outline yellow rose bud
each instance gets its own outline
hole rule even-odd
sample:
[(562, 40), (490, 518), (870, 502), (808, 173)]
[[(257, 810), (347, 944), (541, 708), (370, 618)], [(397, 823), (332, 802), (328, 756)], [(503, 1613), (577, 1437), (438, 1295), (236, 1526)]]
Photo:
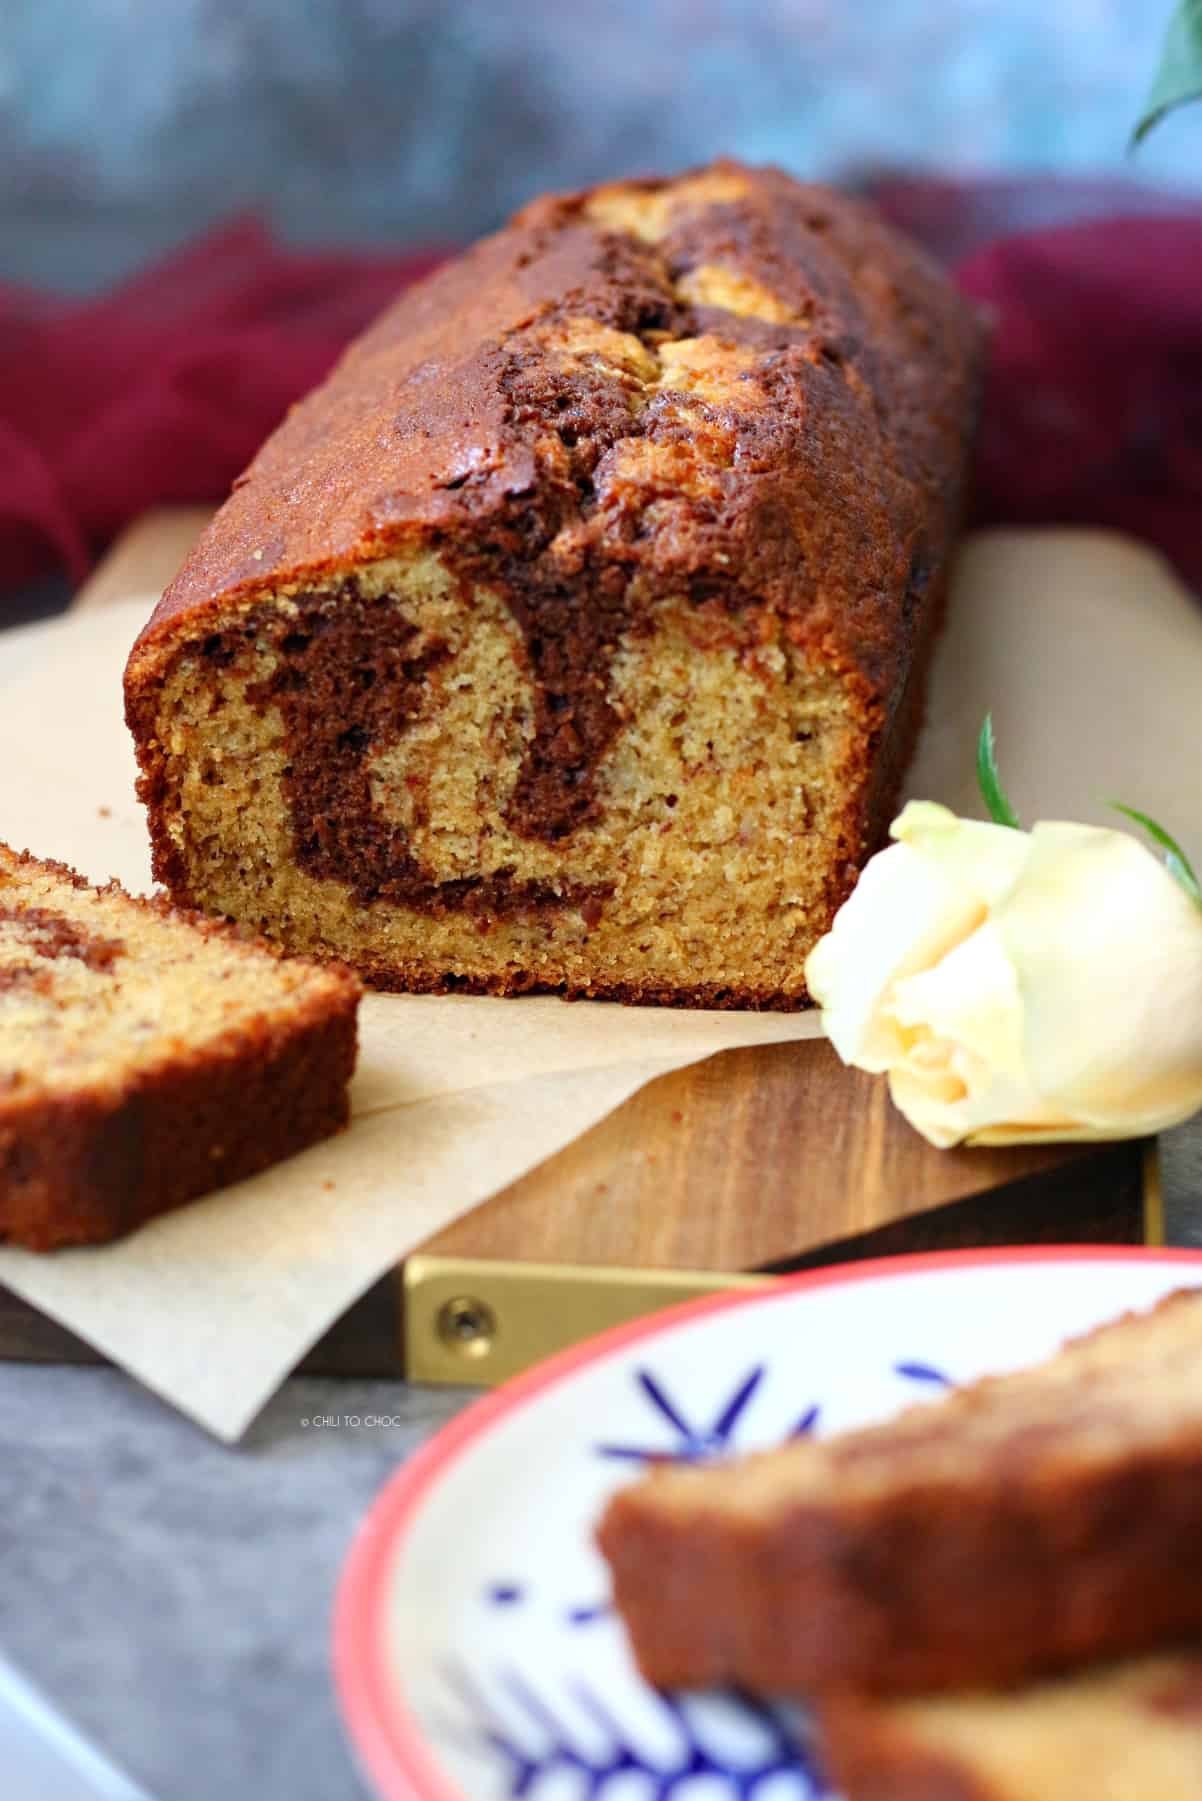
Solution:
[(1158, 1132), (1202, 1108), (1202, 913), (1152, 853), (1126, 832), (1048, 821), (1028, 832), (960, 818), (941, 806), (914, 801), (890, 828), (896, 843), (870, 860), (852, 894), (808, 959), (805, 976), (827, 1033), (843, 1062), (888, 1075), (892, 1099), (913, 1125), (937, 1146), (1120, 1138)]

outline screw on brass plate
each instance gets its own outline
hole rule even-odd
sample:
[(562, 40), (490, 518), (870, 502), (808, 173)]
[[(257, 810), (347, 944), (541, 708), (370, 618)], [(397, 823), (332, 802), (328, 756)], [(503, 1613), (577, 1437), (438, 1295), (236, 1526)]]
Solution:
[(497, 1332), (497, 1319), (491, 1308), (484, 1302), (469, 1296), (459, 1296), (445, 1302), (436, 1316), (435, 1327), (438, 1338), (450, 1350), (468, 1358), (481, 1358), (491, 1351)]

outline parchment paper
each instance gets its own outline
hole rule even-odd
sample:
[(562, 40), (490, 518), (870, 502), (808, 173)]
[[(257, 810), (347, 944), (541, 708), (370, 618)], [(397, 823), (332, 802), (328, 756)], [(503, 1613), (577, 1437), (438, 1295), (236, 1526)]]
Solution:
[[(567, 1144), (654, 1077), (726, 1048), (816, 1036), (816, 1017), (639, 1009), (555, 1000), (368, 996), (361, 1015), (362, 1049), (349, 1132), (249, 1181), (162, 1218), (116, 1246), (41, 1256), (0, 1248), (0, 1280), (86, 1339), (219, 1436), (234, 1440), (305, 1350), (365, 1288), (424, 1239)], [(1011, 532), (981, 535), (963, 552), (910, 790), (975, 813), (974, 738), (985, 709), (994, 711), (1006, 783), (1025, 815), (1102, 818), (1111, 794), (1157, 814), (1193, 851), (1202, 851), (1202, 790), (1197, 718), (1202, 694), (1202, 612), (1153, 553), (1105, 534)], [(144, 824), (132, 790), (134, 761), (121, 716), (120, 677), (126, 652), (154, 599), (148, 595), (60, 623), (0, 635), (0, 838), (143, 892), (151, 883)]]

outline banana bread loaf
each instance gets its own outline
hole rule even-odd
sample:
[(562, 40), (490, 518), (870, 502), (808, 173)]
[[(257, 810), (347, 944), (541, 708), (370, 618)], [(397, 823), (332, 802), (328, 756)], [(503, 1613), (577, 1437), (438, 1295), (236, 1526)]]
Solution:
[(111, 1239), (169, 1208), (249, 1175), (335, 1131), (348, 1117), (348, 1085), (355, 1060), (358, 983), (347, 970), (285, 961), (267, 946), (246, 941), (230, 928), (129, 897), (115, 885), (95, 890), (70, 870), (0, 847), (0, 1238), (38, 1250)]
[(633, 183), (534, 202), (509, 226), (401, 297), (267, 443), (159, 606), (129, 658), (126, 689), (159, 876), (178, 900), (249, 923), (293, 951), (344, 958), (381, 987), (563, 992), (676, 1003), (793, 1006), (805, 1002), (803, 964), (884, 826), (920, 714), (923, 679), (960, 506), (974, 405), (978, 326), (947, 280), (862, 204), (774, 172), (722, 163), (673, 181)]
[(1175, 1652), (1102, 1668), (1015, 1692), (906, 1700), (835, 1699), (819, 1709), (820, 1733), (827, 1775), (843, 1801), (1086, 1801), (1195, 1801), (1202, 1790), (1202, 1652)]
[(701, 1687), (730, 1681), (760, 1692), (911, 1691), (1008, 1684), (1092, 1658), (1129, 1654), (1202, 1632), (1202, 1584), (1194, 1578), (1202, 1535), (1202, 1289), (1100, 1329), (1035, 1369), (979, 1382), (882, 1425), (822, 1441), (804, 1441), (717, 1467), (660, 1468), (613, 1498), (599, 1526), (599, 1544), (611, 1567), (615, 1599), (643, 1674), (660, 1687)]

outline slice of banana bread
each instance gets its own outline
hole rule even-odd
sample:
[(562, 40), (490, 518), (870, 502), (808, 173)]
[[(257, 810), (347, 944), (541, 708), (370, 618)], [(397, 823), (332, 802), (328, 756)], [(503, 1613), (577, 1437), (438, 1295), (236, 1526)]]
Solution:
[(223, 926), (127, 895), (117, 885), (95, 889), (70, 870), (0, 846), (0, 1238), (38, 1250), (110, 1239), (171, 1207), (259, 1170), (344, 1126), (349, 1115), (348, 1086), (355, 1059), (359, 982), (346, 970), (291, 961)]
[(178, 900), (244, 921), (296, 952), (344, 958), (382, 988), (517, 991), (539, 988), (649, 1002), (788, 1007), (805, 1003), (804, 961), (884, 830), (921, 714), (924, 679), (961, 506), (973, 423), (980, 329), (971, 309), (939, 270), (860, 202), (774, 172), (721, 163), (674, 180), (630, 183), (546, 199), (398, 300), (262, 449), (156, 611), (130, 656), (125, 688), (159, 876)]
[(724, 1465), (658, 1469), (611, 1499), (597, 1534), (637, 1660), (648, 1680), (665, 1687), (735, 1682), (755, 1691), (913, 1691), (1010, 1683), (1084, 1660), (1127, 1654), (1202, 1632), (1202, 1583), (1195, 1577), (1202, 1536), (1202, 1289), (1090, 1333), (1036, 1369), (982, 1381), (886, 1423), (821, 1441), (804, 1441)]
[(844, 1801), (1136, 1801), (1195, 1801), (1202, 1792), (1202, 1653), (1190, 1650), (1109, 1666), (1007, 1694), (977, 1694), (897, 1701), (839, 1698), (822, 1705), (818, 1712), (823, 1756), (829, 1780)]

